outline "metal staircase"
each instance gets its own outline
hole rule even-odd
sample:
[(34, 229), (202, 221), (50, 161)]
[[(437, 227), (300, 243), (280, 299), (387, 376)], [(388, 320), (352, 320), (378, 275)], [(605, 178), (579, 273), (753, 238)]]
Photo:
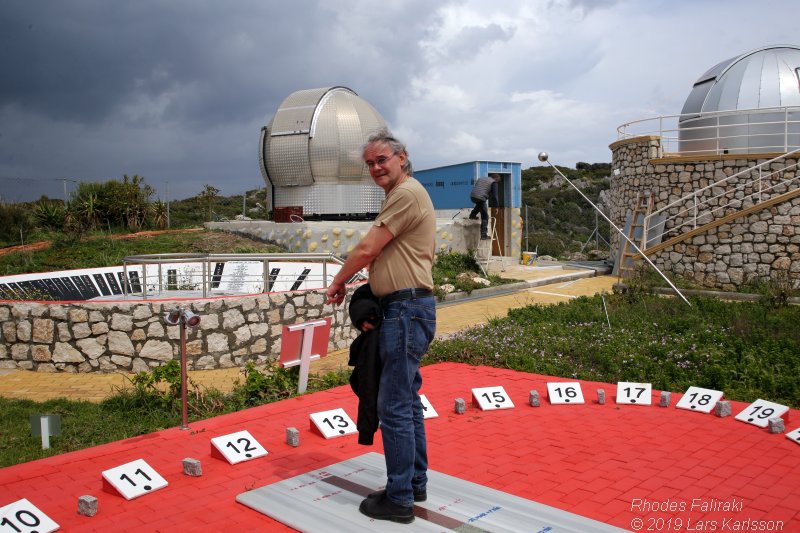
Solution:
[[(650, 209), (644, 217), (641, 229), (642, 240), (640, 247), (647, 256), (723, 224), (762, 210), (800, 195), (800, 148), (753, 166), (699, 189), (656, 210)], [(665, 229), (661, 232), (653, 235), (652, 229), (658, 225)], [(640, 199), (637, 195), (635, 211), (641, 212)], [(634, 216), (631, 222), (631, 230), (638, 219)], [(785, 160), (796, 159), (794, 163), (786, 165)], [(626, 241), (622, 259), (629, 247)], [(626, 265), (623, 261), (620, 266), (620, 273)]]

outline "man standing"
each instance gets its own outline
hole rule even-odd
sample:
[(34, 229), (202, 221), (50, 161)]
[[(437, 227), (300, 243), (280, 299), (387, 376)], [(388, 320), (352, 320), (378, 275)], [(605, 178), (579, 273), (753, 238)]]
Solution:
[(342, 304), (346, 292), (345, 283), (358, 271), (369, 264), (371, 290), (380, 302), (384, 318), (379, 330), (379, 349), (382, 366), (378, 395), (378, 412), (387, 472), (386, 489), (370, 495), (360, 503), (360, 511), (371, 518), (406, 523), (414, 521), (413, 501), (425, 501), (427, 481), (427, 450), (422, 405), (418, 393), (422, 383), (419, 364), (435, 334), (436, 309), (433, 294), (432, 266), (435, 247), (435, 217), (432, 203), (425, 189), (412, 175), (412, 167), (405, 146), (384, 129), (370, 136), (363, 150), (363, 157), (372, 178), (386, 193), (385, 201), (370, 230), (349, 255), (327, 290), (328, 303)]
[(497, 205), (497, 184), (501, 178), (500, 174), (491, 173), (486, 177), (482, 177), (477, 180), (472, 189), (470, 196), (475, 205), (469, 216), (470, 219), (476, 219), (479, 212), (481, 217), (481, 223), (480, 228), (481, 236), (481, 240), (486, 240), (490, 239), (488, 232), (488, 223), (489, 215), (487, 201), (491, 201), (493, 207)]

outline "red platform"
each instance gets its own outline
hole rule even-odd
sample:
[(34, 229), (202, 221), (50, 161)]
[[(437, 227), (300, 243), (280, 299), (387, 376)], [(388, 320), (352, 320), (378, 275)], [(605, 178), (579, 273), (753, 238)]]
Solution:
[[(627, 529), (665, 531), (670, 518), (672, 531), (690, 531), (702, 521), (722, 532), (747, 525), (751, 530), (762, 521), (783, 522), (783, 532), (800, 532), (800, 446), (785, 437), (733, 419), (675, 409), (680, 394), (673, 394), (670, 408), (658, 408), (658, 391), (654, 391), (653, 406), (614, 405), (615, 385), (581, 381), (586, 405), (549, 405), (545, 399), (546, 383), (563, 379), (499, 369), (447, 363), (423, 367), (423, 390), (440, 417), (426, 421), (431, 469)], [(172, 429), (0, 470), (0, 507), (25, 497), (61, 526), (62, 531), (288, 531), (286, 527), (234, 501), (238, 493), (374, 451), (382, 453), (379, 437), (373, 447), (358, 446), (355, 435), (326, 440), (309, 431), (309, 414), (341, 407), (355, 418), (358, 402), (348, 387), (341, 387), (190, 424), (191, 430)], [(168, 487), (130, 501), (103, 491), (101, 472), (141, 457), (169, 482)], [(209, 454), (209, 439), (247, 429), (270, 453), (265, 457), (232, 465)], [(516, 407), (508, 410), (481, 411), (470, 405), (471, 388), (503, 385)], [(89, 494), (99, 499), (99, 511), (93, 518), (77, 514), (78, 497)], [(184, 476), (182, 462), (187, 456), (202, 461), (202, 477)], [(284, 443), (288, 426), (300, 430), (300, 446), (296, 448)], [(463, 415), (453, 413), (454, 399), (463, 398), (469, 407)], [(528, 406), (529, 391), (536, 389), (542, 398), (541, 407)], [(606, 390), (606, 405), (595, 402), (597, 387)], [(746, 407), (746, 403), (732, 402), (733, 416)], [(794, 409), (790, 421), (800, 421)]]

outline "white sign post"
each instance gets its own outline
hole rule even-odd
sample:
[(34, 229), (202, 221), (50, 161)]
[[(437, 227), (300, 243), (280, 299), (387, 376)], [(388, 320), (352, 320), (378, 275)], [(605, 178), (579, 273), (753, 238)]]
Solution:
[[(298, 384), (298, 393), (303, 394), (307, 388), (309, 370), (311, 361), (317, 360), (326, 355), (331, 322), (329, 318), (309, 322), (283, 326), (282, 345), (280, 360), (281, 365), (284, 369), (300, 365), (300, 372)], [(297, 335), (300, 335), (299, 358), (289, 352), (297, 351)], [(320, 339), (315, 342), (315, 329)], [(312, 351), (318, 352), (312, 355)]]

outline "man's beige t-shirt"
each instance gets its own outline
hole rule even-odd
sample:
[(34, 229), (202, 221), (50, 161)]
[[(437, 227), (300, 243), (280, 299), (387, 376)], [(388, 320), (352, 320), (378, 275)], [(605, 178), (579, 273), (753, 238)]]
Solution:
[(433, 289), (432, 269), (435, 247), (435, 216), (433, 206), (427, 191), (416, 179), (410, 177), (396, 187), (387, 195), (383, 206), (374, 223), (377, 226), (383, 225), (395, 236), (371, 264), (369, 282), (373, 294), (379, 298), (401, 289), (412, 288)]

